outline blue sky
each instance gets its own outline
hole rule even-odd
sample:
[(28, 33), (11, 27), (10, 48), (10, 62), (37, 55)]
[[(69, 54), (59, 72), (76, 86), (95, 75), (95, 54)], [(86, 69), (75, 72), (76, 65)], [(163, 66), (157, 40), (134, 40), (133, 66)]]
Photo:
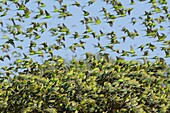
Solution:
[[(96, 0), (96, 1), (93, 5), (85, 7), (83, 10), (89, 11), (91, 17), (97, 17), (97, 16), (101, 19), (102, 23), (99, 25), (90, 24), (91, 29), (98, 33), (100, 29), (101, 30), (105, 33), (107, 33), (113, 31), (115, 32), (120, 42), (120, 44), (116, 45), (113, 47), (122, 50), (130, 50), (130, 46), (132, 46), (135, 50), (138, 55), (138, 56), (131, 58), (133, 57), (123, 57), (127, 60), (136, 60), (143, 55), (143, 51), (141, 53), (139, 49), (137, 49), (140, 45), (144, 45), (147, 43), (151, 42), (151, 43), (156, 45), (157, 49), (153, 52), (149, 51), (150, 53), (149, 59), (150, 58), (151, 58), (155, 56), (155, 55), (159, 56), (164, 57), (165, 53), (161, 51), (160, 47), (162, 46), (160, 42), (156, 42), (155, 43), (156, 39), (146, 37), (145, 34), (143, 25), (141, 25), (142, 21), (139, 20), (138, 17), (143, 15), (145, 11), (149, 11), (151, 6), (152, 5), (147, 3), (149, 2), (140, 2), (137, 0), (135, 5), (130, 5), (130, 0), (120, 0), (125, 7), (128, 8), (133, 7), (134, 9), (129, 16), (116, 19), (112, 27), (109, 26), (103, 18), (104, 18), (103, 13), (99, 13), (103, 6), (104, 7), (108, 9), (108, 11), (112, 11), (111, 6), (106, 4), (100, 0)], [(22, 35), (19, 35), (17, 38), (25, 40), (22, 42), (16, 42), (16, 45), (22, 45), (24, 49), (22, 50), (11, 47), (11, 50), (7, 53), (3, 53), (0, 49), (0, 53), (5, 54), (12, 54), (12, 51), (15, 51), (28, 54), (29, 53), (28, 49), (30, 41), (32, 40), (36, 42), (37, 42), (37, 48), (40, 47), (40, 43), (46, 42), (50, 45), (51, 45), (57, 42), (55, 41), (58, 37), (52, 37), (49, 32), (48, 30), (52, 27), (57, 27), (58, 24), (62, 24), (63, 22), (70, 30), (72, 34), (76, 31), (80, 33), (78, 34), (82, 34), (85, 30), (85, 26), (80, 23), (80, 20), (84, 19), (83, 18), (83, 16), (82, 9), (74, 6), (69, 6), (76, 1), (73, 0), (66, 0), (62, 3), (64, 4), (68, 4), (68, 11), (74, 16), (66, 18), (65, 20), (57, 18), (58, 14), (52, 12), (53, 10), (53, 5), (54, 5), (59, 8), (61, 8), (60, 7), (59, 3), (55, 0), (42, 0), (42, 2), (46, 4), (46, 7), (42, 8), (50, 12), (50, 13), (53, 17), (50, 19), (39, 19), (35, 20), (32, 18), (26, 19), (24, 23), (19, 23), (19, 24), (24, 27), (21, 29), (25, 30), (29, 27), (31, 22), (40, 22), (44, 21), (48, 23), (48, 29), (42, 35), (41, 33), (41, 38), (37, 40), (26, 38)], [(83, 54), (86, 52), (90, 52), (95, 53), (99, 50), (95, 48), (94, 48), (93, 44), (97, 44), (99, 42), (102, 46), (108, 45), (109, 41), (106, 37), (101, 37), (101, 40), (99, 41), (93, 38), (85, 39), (82, 40), (86, 42), (85, 51), (81, 48), (77, 49), (76, 53), (72, 53), (69, 48), (69, 46), (76, 42), (79, 42), (79, 38), (75, 40), (71, 38), (72, 36), (73, 35), (68, 35), (65, 40), (66, 48), (62, 49), (58, 51), (54, 51), (55, 54), (58, 55), (62, 56), (66, 59), (71, 59), (71, 57), (76, 55), (78, 59), (79, 58), (84, 58)], [(129, 38), (124, 42), (120, 39), (119, 39), (120, 37), (126, 35), (121, 31), (122, 27), (125, 27), (132, 31), (135, 29), (139, 32), (140, 35), (134, 39), (133, 40)], [(7, 20), (7, 18), (14, 17), (15, 17), (17, 11), (15, 5), (10, 3), (9, 8), (13, 10), (9, 12), (8, 11), (7, 17), (0, 18), (0, 20), (7, 24), (12, 24), (11, 21)], [(36, 2), (32, 1), (26, 5), (26, 6), (34, 12), (31, 15), (32, 17), (36, 15), (37, 10), (38, 12)], [(166, 40), (170, 40), (170, 34), (167, 33), (170, 31), (169, 27), (170, 23), (168, 20), (163, 26), (165, 27), (165, 31), (161, 31), (167, 35), (167, 36)], [(13, 56), (10, 61), (6, 58), (4, 62), (0, 61), (0, 66), (6, 65), (16, 59), (18, 59)], [(46, 58), (43, 59), (36, 56), (31, 56), (34, 60), (39, 62), (42, 63)], [(134, 16), (138, 20), (136, 24), (134, 25), (130, 24), (132, 16), (133, 18)], [(113, 58), (119, 55), (110, 51), (106, 50), (106, 52), (110, 54)], [(82, 6), (87, 4), (87, 1), (77, 0)], [(0, 33), (2, 38), (5, 34), (6, 35), (10, 38), (12, 38), (11, 34), (6, 34)], [(1, 39), (0, 41), (3, 43), (7, 41), (6, 39)], [(165, 60), (170, 64), (169, 58)], [(156, 14), (155, 17), (160, 16), (159, 14)], [(168, 2), (168, 6), (170, 6), (170, 2)], [(0, 28), (5, 29), (5, 26)]]

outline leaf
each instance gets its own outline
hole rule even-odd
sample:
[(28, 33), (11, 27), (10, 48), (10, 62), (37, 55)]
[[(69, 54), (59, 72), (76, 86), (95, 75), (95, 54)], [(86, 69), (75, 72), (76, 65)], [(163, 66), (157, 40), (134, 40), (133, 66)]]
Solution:
[(117, 80), (120, 82), (124, 82), (124, 80), (122, 79)]

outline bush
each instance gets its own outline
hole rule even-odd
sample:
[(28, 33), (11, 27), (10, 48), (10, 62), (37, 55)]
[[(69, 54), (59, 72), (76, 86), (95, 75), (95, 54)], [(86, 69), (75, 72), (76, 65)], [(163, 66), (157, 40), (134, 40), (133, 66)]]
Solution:
[(29, 112), (36, 113), (50, 112), (48, 113), (65, 112), (70, 113), (74, 112), (78, 113), (79, 112), (87, 113), (92, 112), (105, 112), (112, 113), (117, 112), (142, 113), (153, 112), (166, 113), (170, 112), (170, 81), (169, 72), (170, 68), (163, 60), (159, 59), (153, 63), (147, 60), (143, 63), (138, 62), (134, 61), (125, 61), (124, 59), (118, 58), (114, 60), (109, 59), (104, 56), (99, 56), (101, 57), (97, 59), (94, 55), (91, 55), (85, 59), (87, 60), (81, 60), (73, 59), (69, 62), (66, 63), (61, 57), (56, 58), (51, 61), (47, 60), (44, 64), (33, 63), (35, 66), (32, 65), (33, 69), (27, 67), (24, 72), (19, 75), (12, 78), (5, 76), (1, 77), (0, 90), (0, 112), (9, 113), (25, 113)]

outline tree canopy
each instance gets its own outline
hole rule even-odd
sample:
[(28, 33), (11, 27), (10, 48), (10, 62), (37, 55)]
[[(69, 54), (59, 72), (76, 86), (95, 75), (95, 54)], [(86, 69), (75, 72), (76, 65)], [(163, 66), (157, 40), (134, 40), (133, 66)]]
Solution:
[(48, 112), (52, 113), (59, 112), (134, 112), (138, 113), (151, 112), (170, 112), (170, 88), (169, 81), (170, 69), (169, 65), (170, 51), (170, 11), (169, 9), (170, 3), (166, 0), (91, 0), (84, 1), (78, 0), (33, 0), (2, 0), (0, 3), (0, 28), (1, 32), (0, 55), (0, 112)]

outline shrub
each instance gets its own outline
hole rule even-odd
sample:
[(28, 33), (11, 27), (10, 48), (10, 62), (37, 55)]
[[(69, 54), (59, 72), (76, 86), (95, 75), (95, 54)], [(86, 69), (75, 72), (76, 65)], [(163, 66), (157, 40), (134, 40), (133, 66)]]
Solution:
[(155, 112), (166, 113), (170, 112), (170, 87), (169, 66), (163, 61), (159, 59), (153, 63), (149, 61), (142, 63), (134, 61), (125, 61), (124, 59), (118, 58), (114, 61), (103, 56), (98, 59), (92, 55), (84, 61), (82, 60), (73, 59), (69, 62), (65, 63), (65, 61), (60, 57), (56, 58), (55, 61), (56, 62), (47, 60), (44, 64), (40, 65), (39, 66), (36, 71), (28, 73), (28, 70), (19, 75), (12, 78), (5, 76), (1, 77), (0, 90), (0, 111), (7, 113), (7, 112), (12, 113), (16, 112), (21, 113), (31, 112), (35, 113), (40, 113), (47, 112), (51, 113), (62, 112), (66, 112), (70, 113), (74, 112), (78, 113), (79, 112), (87, 113), (92, 112), (106, 112), (110, 113), (119, 112), (140, 113)]

